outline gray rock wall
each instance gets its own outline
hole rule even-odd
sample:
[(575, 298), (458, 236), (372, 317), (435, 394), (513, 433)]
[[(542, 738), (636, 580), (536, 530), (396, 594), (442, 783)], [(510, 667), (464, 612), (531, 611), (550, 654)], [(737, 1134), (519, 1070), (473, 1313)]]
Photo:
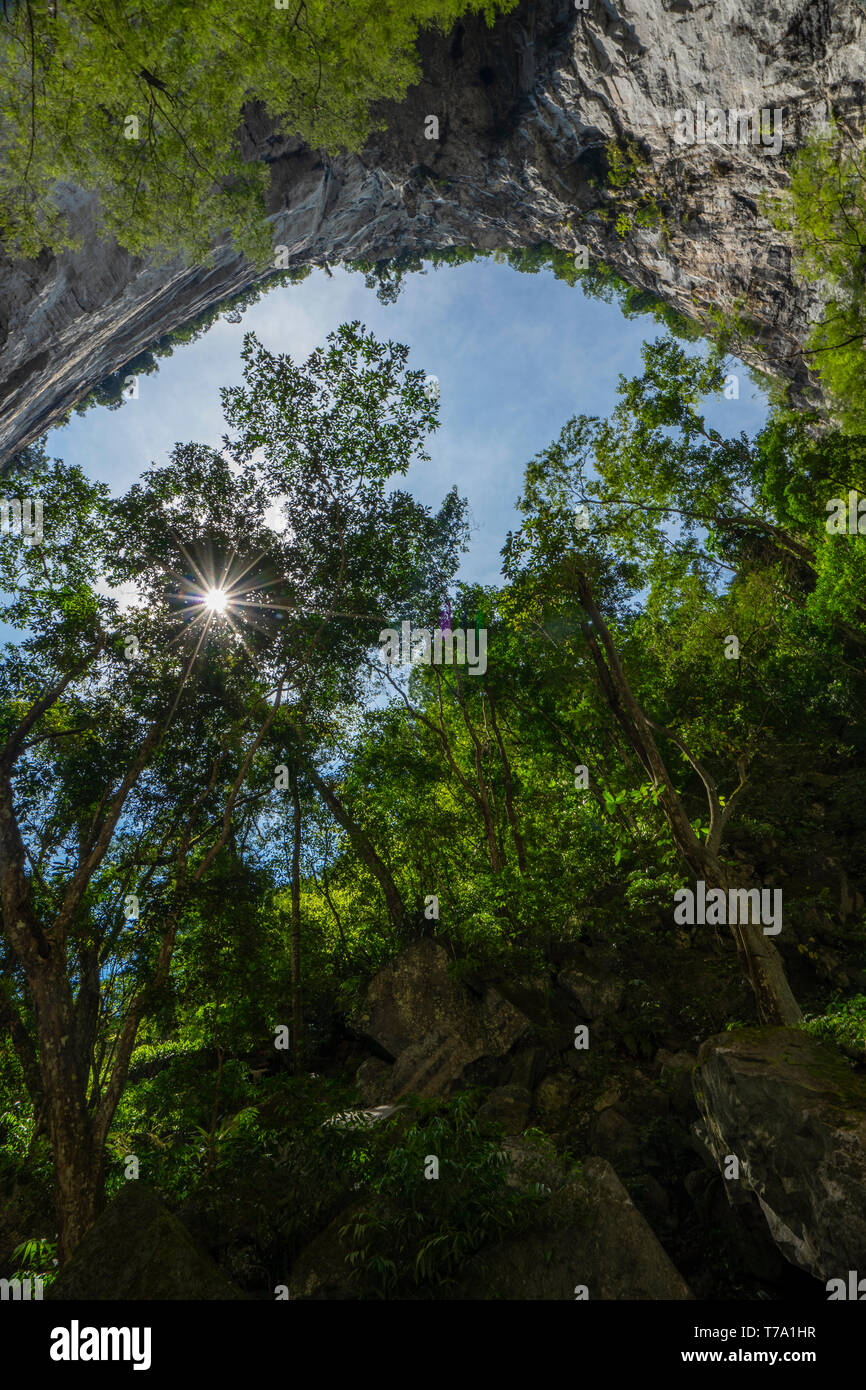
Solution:
[(702, 1135), (723, 1173), (731, 1155), (739, 1161), (739, 1176), (725, 1181), (726, 1196), (735, 1205), (754, 1192), (778, 1249), (791, 1262), (823, 1281), (847, 1277), (850, 1270), (866, 1273), (866, 1076), (852, 1070), (835, 1050), (794, 1029), (749, 1028), (706, 1039), (700, 1050), (693, 1085), (703, 1120)]
[[(423, 43), (423, 79), (402, 104), (382, 107), (385, 126), (357, 157), (328, 158), (275, 135), (260, 113), (249, 111), (243, 136), (246, 152), (271, 164), (270, 210), (275, 244), (288, 246), (292, 265), (393, 254), (456, 245), (506, 249), (548, 241), (567, 251), (583, 244), (632, 283), (657, 292), (687, 315), (705, 322), (712, 309), (747, 320), (752, 334), (741, 355), (804, 386), (807, 376), (798, 348), (819, 304), (817, 288), (793, 284), (790, 248), (759, 213), (759, 196), (785, 183), (784, 164), (761, 145), (678, 145), (672, 112), (703, 100), (709, 107), (781, 108), (787, 150), (828, 113), (863, 114), (866, 13), (854, 0), (719, 0), (701, 4), (694, 0), (589, 0), (585, 14), (569, 0), (524, 0), (491, 30), (475, 20)], [(155, 340), (256, 278), (252, 269), (224, 246), (207, 269), (150, 265), (99, 239), (91, 200), (70, 189), (67, 202), (84, 242), (81, 251), (24, 262), (0, 261), (0, 462), (38, 436), (101, 380)], [(617, 135), (638, 140), (648, 160), (635, 185), (658, 200), (665, 222), (621, 237), (598, 214), (610, 195), (603, 191), (606, 142)], [(440, 140), (423, 137), (427, 114), (440, 118)]]

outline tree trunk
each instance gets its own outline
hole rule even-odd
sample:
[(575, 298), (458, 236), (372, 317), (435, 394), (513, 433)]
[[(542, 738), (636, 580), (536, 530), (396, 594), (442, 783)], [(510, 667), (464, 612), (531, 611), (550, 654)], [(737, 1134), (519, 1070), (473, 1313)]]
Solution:
[(512, 770), (501, 734), (496, 716), (495, 704), (492, 697), (485, 676), (485, 690), (488, 700), (492, 727), (502, 763), (506, 812), (511, 829), (516, 852), (519, 871), (524, 874), (527, 868), (524, 843), (515, 806)]
[(475, 783), (462, 772), (447, 734), (442, 706), (442, 681), (437, 670), (436, 677), (439, 718), (436, 724), (410, 705), (403, 692), (404, 701), (412, 716), (433, 732), (440, 742), (448, 762), (458, 781), (473, 803), (480, 817), (488, 849), (488, 855), (492, 871), (497, 874), (502, 872), (504, 861), (497, 834), (496, 821), (486, 780), (484, 775), (481, 746), (468, 715), (458, 672), (455, 687), (456, 699), (473, 746), (474, 767), (476, 776)]
[(290, 782), (293, 811), (291, 877), (290, 965), (292, 1000), (292, 1051), (294, 1067), (298, 1070), (302, 1022), (301, 979), (300, 974), (300, 863), (301, 841), (301, 808), (298, 786), (296, 765), (291, 763)]
[(59, 1261), (64, 1264), (95, 1220), (103, 1205), (105, 1173), (104, 1136), (95, 1125), (87, 1104), (87, 1077), (78, 1064), (74, 1007), (64, 964), (53, 951), (30, 978), (36, 1012), (41, 1076), (45, 1103), (45, 1117), (52, 1150), (59, 1235)]
[[(575, 579), (580, 601), (593, 626), (581, 625), (609, 708), (640, 759), (654, 786), (660, 790), (660, 801), (677, 848), (696, 878), (728, 893), (728, 876), (716, 854), (727, 813), (722, 817), (715, 786), (705, 769), (690, 755), (681, 740), (676, 740), (703, 781), (710, 805), (711, 822), (719, 825), (714, 848), (709, 849), (695, 834), (654, 737), (651, 724), (632, 691), (611, 634), (595, 602), (587, 575), (578, 572)], [(759, 923), (729, 923), (743, 970), (754, 992), (759, 1017), (763, 1023), (795, 1026), (803, 1016), (786, 977), (783, 961), (774, 944), (765, 936)]]
[[(764, 934), (761, 924), (750, 922), (744, 923), (727, 923), (734, 940), (742, 969), (749, 981), (755, 996), (758, 1015), (762, 1023), (793, 1027), (798, 1025), (802, 1017), (802, 1012), (787, 980), (783, 960), (773, 941)], [(709, 888), (719, 888), (727, 894), (732, 886), (729, 875), (714, 855), (706, 855), (700, 874)]]
[(55, 1197), (59, 1234), (58, 1259), (61, 1266), (66, 1262), (97, 1219), (104, 1205), (105, 1165), (104, 1146), (96, 1142), (80, 1115), (67, 1113), (48, 1120), (54, 1159)]
[(349, 961), (349, 951), (342, 922), (331, 895), (327, 877), (327, 864), (322, 869), (322, 884), (324, 896), (336, 924), (340, 939), (344, 960)]
[(789, 985), (781, 956), (774, 944), (764, 935), (761, 926), (751, 923), (730, 927), (737, 940), (738, 933), (742, 940), (740, 957), (746, 968), (756, 999), (759, 1018), (765, 1023), (793, 1027), (797, 1026), (802, 1018), (802, 1012)]
[(406, 916), (404, 904), (388, 868), (381, 859), (363, 828), (355, 821), (333, 790), (310, 765), (306, 765), (305, 773), (339, 825), (346, 831), (357, 854), (379, 883), (384, 895), (391, 922), (396, 932), (401, 929)]

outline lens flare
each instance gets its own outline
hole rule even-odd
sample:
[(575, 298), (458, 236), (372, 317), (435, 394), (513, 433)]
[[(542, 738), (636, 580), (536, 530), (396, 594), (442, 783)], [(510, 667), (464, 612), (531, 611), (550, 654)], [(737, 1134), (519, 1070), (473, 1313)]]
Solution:
[(225, 612), (229, 602), (229, 595), (221, 588), (211, 588), (206, 591), (203, 598), (204, 605), (207, 609), (216, 614), (221, 614)]

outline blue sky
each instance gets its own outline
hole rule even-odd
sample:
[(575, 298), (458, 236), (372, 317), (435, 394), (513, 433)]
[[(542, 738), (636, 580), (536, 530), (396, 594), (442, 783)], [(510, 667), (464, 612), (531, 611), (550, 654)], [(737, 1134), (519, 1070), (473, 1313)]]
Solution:
[[(277, 288), (246, 312), (239, 326), (220, 320), (202, 339), (161, 362), (159, 373), (139, 379), (139, 396), (116, 411), (95, 408), (50, 433), (47, 449), (122, 492), (153, 460), (164, 463), (176, 441), (220, 445), (223, 428), (218, 389), (241, 381), (240, 352), (244, 332), (254, 331), (267, 347), (302, 360), (340, 323), (358, 319), (381, 338), (392, 338), (411, 347), (410, 365), (439, 378), (441, 429), (428, 441), (429, 464), (413, 466), (404, 484), (423, 502), (436, 506), (454, 482), (468, 499), (474, 523), (471, 548), (464, 561), (462, 577), (491, 585), (499, 580), (501, 547), (514, 520), (526, 462), (556, 436), (567, 419), (577, 413), (607, 415), (613, 406), (618, 375), (640, 372), (640, 345), (663, 331), (649, 316), (626, 321), (617, 306), (587, 298), (546, 271), (529, 276), (490, 259), (408, 276), (396, 305), (381, 305), (358, 273), (316, 271), (302, 284)], [(723, 433), (755, 432), (765, 419), (767, 405), (742, 369), (739, 400), (714, 400), (706, 410), (711, 423)]]

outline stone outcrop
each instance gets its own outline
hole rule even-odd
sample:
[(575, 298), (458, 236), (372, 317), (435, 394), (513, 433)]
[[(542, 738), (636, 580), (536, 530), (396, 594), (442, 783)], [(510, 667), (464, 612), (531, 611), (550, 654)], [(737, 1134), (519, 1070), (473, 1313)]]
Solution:
[[(386, 257), (457, 245), (488, 249), (550, 243), (569, 252), (585, 244), (591, 258), (611, 265), (631, 283), (656, 293), (687, 315), (707, 323), (711, 312), (738, 318), (747, 328), (740, 355), (803, 386), (809, 378), (799, 351), (809, 322), (819, 310), (819, 287), (794, 283), (790, 248), (760, 212), (761, 195), (785, 185), (784, 162), (761, 144), (676, 144), (673, 112), (699, 103), (728, 110), (781, 109), (787, 152), (831, 109), (862, 124), (866, 11), (853, 0), (724, 0), (702, 5), (683, 0), (591, 0), (582, 12), (569, 0), (525, 0), (488, 30), (482, 20), (466, 20), (446, 36), (426, 35), (421, 42), (423, 78), (402, 103), (381, 108), (384, 125), (358, 156), (329, 157), (276, 134), (257, 109), (245, 113), (244, 154), (268, 162), (271, 179), (268, 205), (274, 244), (287, 247), (290, 265)], [(92, 199), (72, 188), (64, 195), (82, 250), (0, 264), (0, 462), (43, 432), (102, 379), (167, 332), (255, 280), (257, 273), (224, 244), (207, 267), (150, 264), (100, 239)], [(613, 195), (607, 180), (609, 141), (634, 141), (642, 157), (628, 185)], [(616, 230), (616, 207), (631, 208), (638, 194), (655, 201), (659, 216), (647, 226)], [(424, 139), (425, 117), (439, 116), (439, 140)]]
[(370, 1068), (365, 1062), (360, 1082), (365, 1101), (383, 1103), (410, 1092), (425, 1096), (447, 1096), (467, 1081), (473, 1064), (503, 1059), (530, 1026), (526, 1016), (489, 984), (479, 985), (477, 993), (455, 982), (449, 973), (447, 952), (430, 938), (416, 941), (378, 973), (370, 984), (364, 1010), (351, 1020), (356, 1031), (394, 1059), (392, 1066)]
[(708, 1038), (699, 1051), (694, 1083), (703, 1122), (699, 1132), (723, 1173), (728, 1155), (739, 1159), (739, 1178), (725, 1180), (725, 1192), (734, 1206), (755, 1193), (777, 1247), (789, 1261), (823, 1281), (846, 1276), (851, 1269), (866, 1273), (866, 1075), (855, 1072), (837, 1051), (794, 1029), (752, 1028)]
[[(504, 1145), (509, 1159), (508, 1184), (516, 1188), (540, 1182), (546, 1195), (530, 1225), (505, 1240), (485, 1247), (468, 1263), (448, 1298), (460, 1300), (596, 1300), (687, 1300), (693, 1295), (621, 1184), (609, 1162), (591, 1157), (576, 1174), (521, 1140), (513, 1139)], [(342, 1300), (360, 1297), (346, 1261), (347, 1243), (344, 1234), (362, 1207), (345, 1210), (304, 1250), (293, 1266), (288, 1286), (290, 1298), (305, 1301)]]
[(644, 1218), (640, 1215), (609, 1162), (595, 1156), (584, 1162), (580, 1176), (572, 1175), (554, 1191), (539, 1213), (538, 1226), (478, 1255), (471, 1264), (457, 1297), (472, 1299), (505, 1300), (630, 1300), (686, 1300), (693, 1296)]
[(157, 1192), (136, 1180), (127, 1183), (89, 1231), (44, 1297), (51, 1300), (231, 1300), (245, 1297), (198, 1246), (180, 1221), (169, 1211)]

